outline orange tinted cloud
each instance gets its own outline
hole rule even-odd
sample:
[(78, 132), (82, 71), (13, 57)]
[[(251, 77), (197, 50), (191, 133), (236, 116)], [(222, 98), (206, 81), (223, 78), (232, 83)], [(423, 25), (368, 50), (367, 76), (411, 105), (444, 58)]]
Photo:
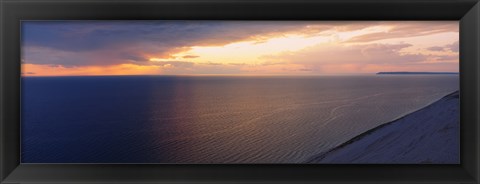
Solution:
[(22, 64), (22, 74), (25, 76), (77, 76), (100, 75), (156, 75), (161, 74), (162, 66), (145, 66), (130, 64), (123, 64), (108, 66), (93, 66), (71, 67), (66, 67), (59, 65), (46, 65), (26, 64)]

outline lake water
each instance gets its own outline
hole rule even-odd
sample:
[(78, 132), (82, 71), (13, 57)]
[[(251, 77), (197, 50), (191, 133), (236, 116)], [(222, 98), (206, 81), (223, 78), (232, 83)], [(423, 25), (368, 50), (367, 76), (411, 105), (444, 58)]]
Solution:
[(225, 77), (131, 76), (109, 77), (22, 77), (22, 131), (21, 158), (23, 163), (301, 163), (313, 156), (329, 149), (365, 131), (419, 109), (458, 89), (459, 85), (459, 75), (371, 75), (365, 76), (258, 77)]

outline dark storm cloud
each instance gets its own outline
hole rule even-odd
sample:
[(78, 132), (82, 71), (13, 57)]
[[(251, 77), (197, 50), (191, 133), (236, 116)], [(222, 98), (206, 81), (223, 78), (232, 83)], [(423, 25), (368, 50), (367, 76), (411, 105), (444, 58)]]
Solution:
[(112, 48), (141, 43), (156, 47), (164, 48), (164, 46), (173, 47), (196, 45), (210, 45), (223, 44), (248, 38), (255, 35), (299, 29), (309, 24), (306, 22), (292, 22), (276, 24), (269, 22), (235, 22), (213, 21), (106, 21), (63, 21), (45, 22), (23, 22), (23, 36), (24, 44), (48, 47), (60, 50), (73, 51), (82, 51), (95, 50), (101, 48)]
[[(149, 60), (148, 56), (168, 57), (173, 53), (184, 50), (188, 50), (190, 46), (203, 46), (222, 45), (232, 42), (248, 39), (261, 39), (265, 36), (269, 36), (291, 30), (297, 31), (307, 26), (310, 22), (287, 22), (281, 23), (273, 22), (215, 21), (27, 21), (22, 23), (22, 45), (24, 49), (24, 59), (33, 64), (56, 64), (82, 66), (89, 65), (109, 65), (130, 62), (141, 63)], [(197, 56), (183, 56), (187, 59)]]

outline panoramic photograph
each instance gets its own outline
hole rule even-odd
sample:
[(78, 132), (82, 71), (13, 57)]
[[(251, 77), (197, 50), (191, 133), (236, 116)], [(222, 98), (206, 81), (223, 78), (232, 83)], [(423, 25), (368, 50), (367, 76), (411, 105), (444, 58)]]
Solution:
[(210, 21), (153, 20), (149, 21), (21, 21), (21, 162), (26, 164), (55, 163), (95, 164), (101, 163), (190, 164), (460, 164), (459, 49), (459, 21)]

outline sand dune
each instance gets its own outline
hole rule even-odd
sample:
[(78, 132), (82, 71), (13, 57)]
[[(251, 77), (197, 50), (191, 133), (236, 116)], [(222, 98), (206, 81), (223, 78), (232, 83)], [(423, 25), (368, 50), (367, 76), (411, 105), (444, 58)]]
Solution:
[(307, 161), (311, 163), (393, 163), (409, 164), (428, 163), (454, 164), (459, 163), (460, 146), (459, 99), (459, 93), (457, 91), (448, 95), (424, 108), (393, 121), (382, 125), (359, 135), (348, 141), (328, 151), (315, 156)]

